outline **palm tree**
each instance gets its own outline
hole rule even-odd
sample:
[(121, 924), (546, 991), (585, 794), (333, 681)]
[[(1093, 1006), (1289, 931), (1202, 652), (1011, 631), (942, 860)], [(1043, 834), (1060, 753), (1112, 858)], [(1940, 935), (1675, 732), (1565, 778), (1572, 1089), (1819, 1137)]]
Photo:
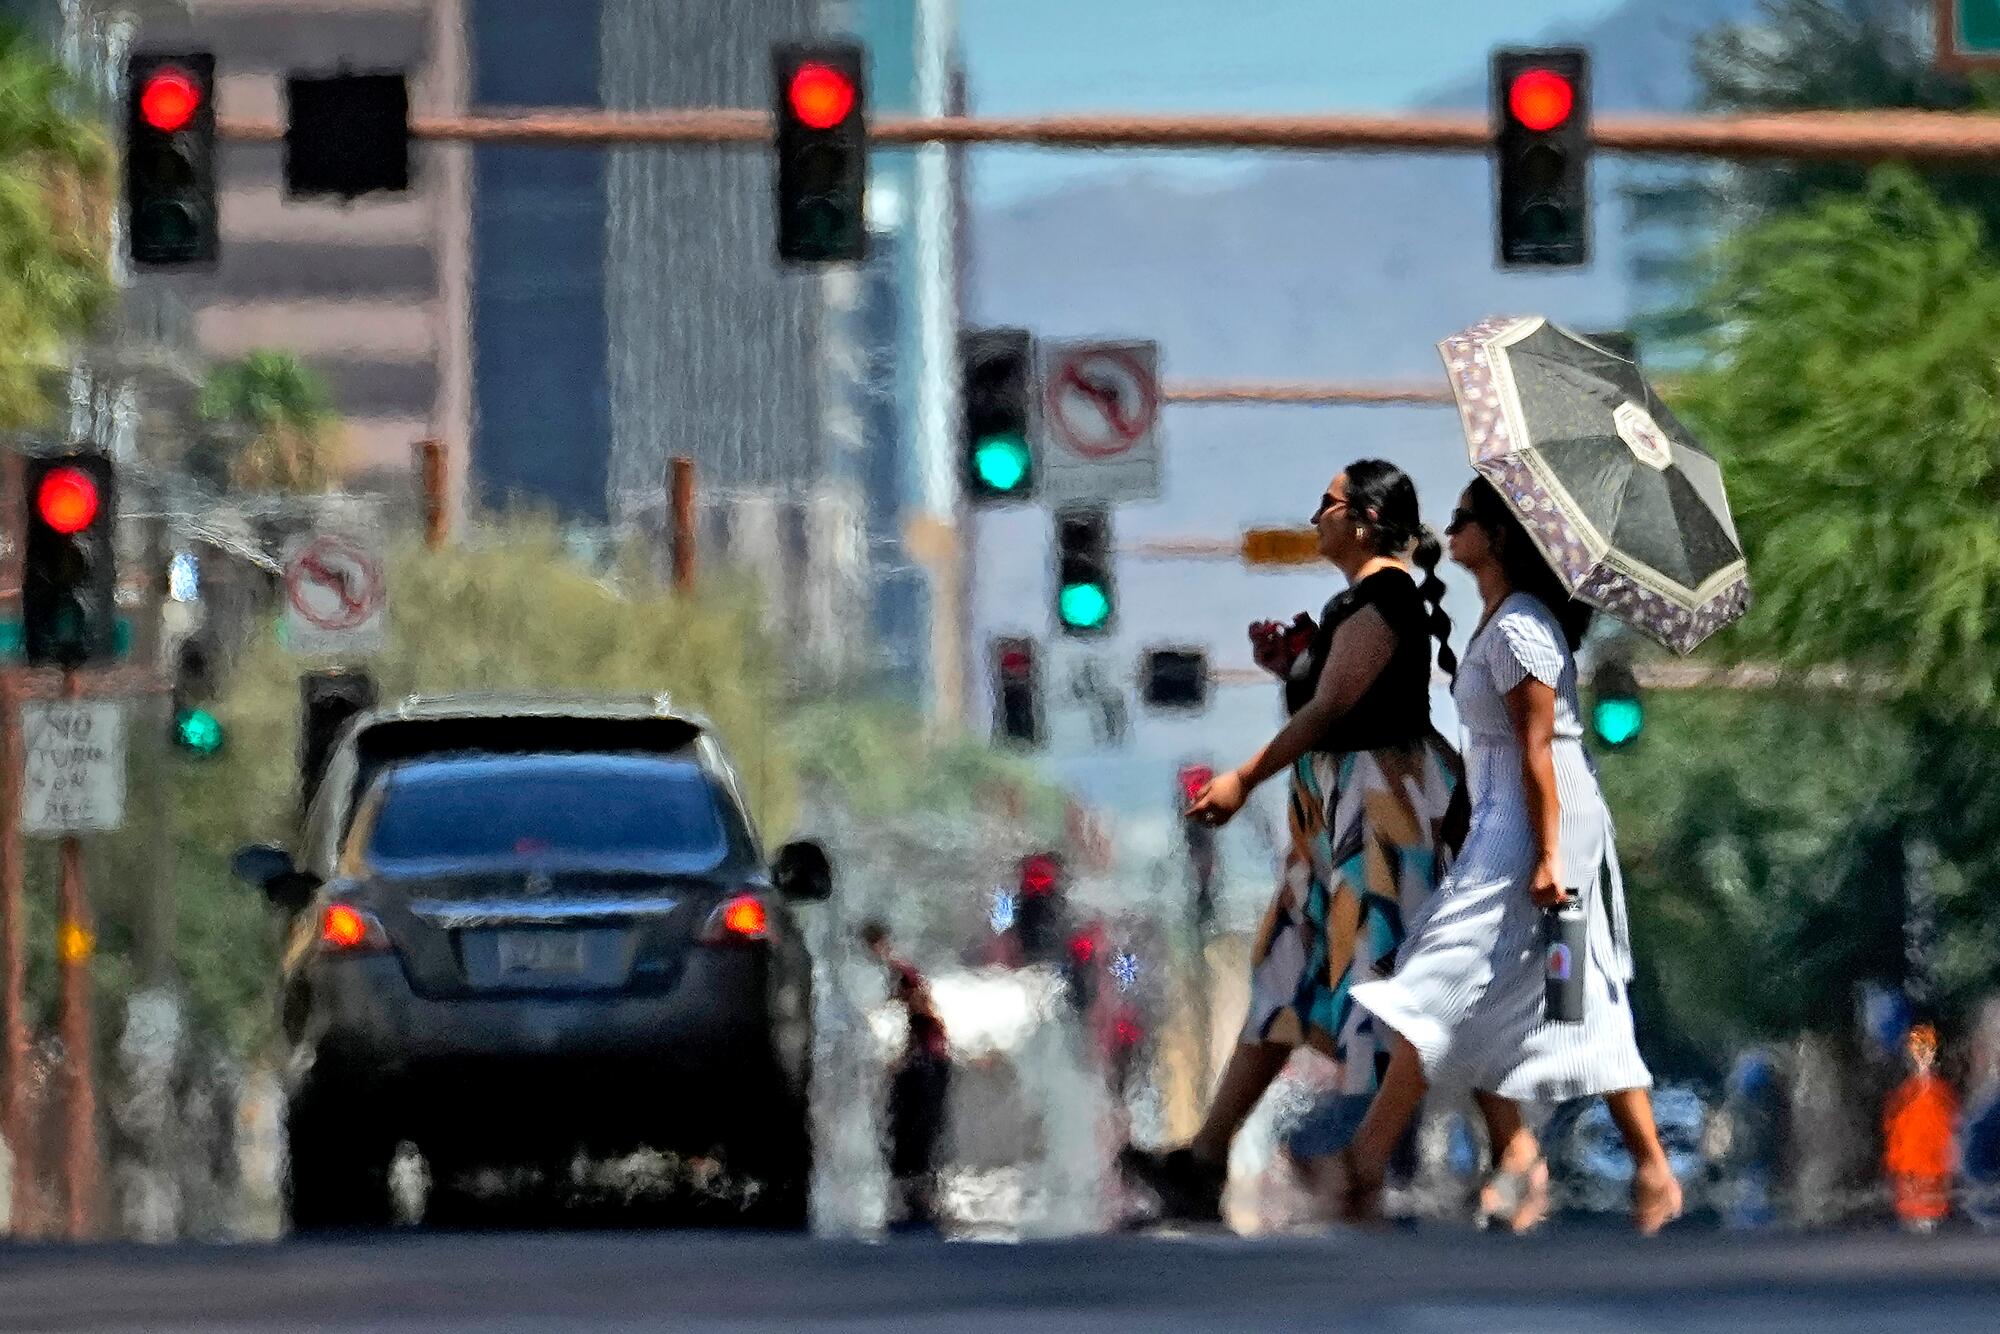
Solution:
[(53, 405), (48, 372), (64, 367), (74, 341), (85, 332), (114, 293), (109, 266), (110, 218), (114, 202), (109, 145), (101, 127), (78, 111), (84, 100), (72, 77), (19, 26), (0, 23), (0, 349), (0, 430), (43, 422)]
[(240, 434), (232, 470), (237, 483), (248, 488), (302, 492), (326, 490), (334, 478), (333, 439), (337, 420), (325, 382), (289, 352), (256, 351), (241, 360), (216, 367), (211, 373), (198, 404), (201, 415)]

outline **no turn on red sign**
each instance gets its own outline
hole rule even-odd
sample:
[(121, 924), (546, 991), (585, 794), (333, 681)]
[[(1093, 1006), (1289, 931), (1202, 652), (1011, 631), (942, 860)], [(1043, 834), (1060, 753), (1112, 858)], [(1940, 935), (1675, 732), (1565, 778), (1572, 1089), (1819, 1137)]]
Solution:
[(356, 656), (380, 652), (384, 645), (387, 592), (381, 564), (373, 545), (350, 535), (323, 533), (298, 538), (288, 545), (283, 567), (286, 602), (282, 642), (290, 652), (307, 656)]
[(1055, 503), (1156, 499), (1160, 493), (1158, 345), (1147, 341), (1053, 340), (1038, 343), (1038, 381), (1041, 389), (1042, 447), (1040, 462), (1043, 496)]

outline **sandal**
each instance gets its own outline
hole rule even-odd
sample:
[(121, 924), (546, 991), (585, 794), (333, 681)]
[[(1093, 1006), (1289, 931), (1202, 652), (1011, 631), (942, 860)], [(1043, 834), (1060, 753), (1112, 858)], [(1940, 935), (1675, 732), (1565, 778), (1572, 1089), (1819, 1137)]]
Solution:
[(1493, 1170), (1484, 1178), (1479, 1194), (1477, 1223), (1481, 1228), (1500, 1224), (1518, 1236), (1532, 1231), (1546, 1219), (1550, 1211), (1550, 1170), (1546, 1157), (1538, 1156), (1531, 1164), (1517, 1171)]

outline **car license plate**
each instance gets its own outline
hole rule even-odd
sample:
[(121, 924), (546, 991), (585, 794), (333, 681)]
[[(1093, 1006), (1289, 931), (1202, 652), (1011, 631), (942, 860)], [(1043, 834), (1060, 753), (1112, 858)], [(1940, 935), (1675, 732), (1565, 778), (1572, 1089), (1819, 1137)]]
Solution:
[(584, 939), (580, 933), (560, 931), (533, 931), (529, 932), (502, 932), (497, 939), (498, 966), (502, 975), (553, 975), (576, 974), (584, 971)]

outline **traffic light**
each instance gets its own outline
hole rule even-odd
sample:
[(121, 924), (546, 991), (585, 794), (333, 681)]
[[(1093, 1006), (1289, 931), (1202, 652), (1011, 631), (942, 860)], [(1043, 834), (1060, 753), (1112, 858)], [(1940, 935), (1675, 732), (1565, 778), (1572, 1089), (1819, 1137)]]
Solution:
[(1058, 623), (1063, 633), (1072, 636), (1098, 636), (1109, 633), (1115, 614), (1109, 510), (1101, 507), (1062, 510), (1055, 516), (1057, 553), (1056, 610)]
[(310, 804), (341, 727), (356, 714), (376, 705), (377, 689), (373, 677), (364, 671), (332, 669), (305, 673), (300, 677), (302, 710), (300, 740), (301, 810)]
[(113, 462), (102, 452), (87, 451), (64, 455), (26, 458), (23, 475), (28, 507), (22, 583), (22, 611), (25, 661), (30, 665), (56, 665), (72, 668), (116, 656), (115, 488)]
[(367, 74), (342, 73), (329, 76), (290, 76), (286, 82), (288, 113), (285, 137), (284, 174), (288, 194), (296, 198), (331, 194), (347, 200), (378, 191), (402, 192), (410, 187), (410, 169), (407, 82), (403, 72)]
[(1034, 642), (1026, 638), (996, 638), (990, 646), (995, 704), (994, 734), (996, 739), (1031, 746), (1039, 746), (1044, 738), (1039, 675)]
[(1591, 720), (1593, 732), (1606, 747), (1615, 749), (1627, 746), (1638, 740), (1644, 728), (1644, 705), (1639, 686), (1628, 665), (1619, 660), (1607, 660), (1597, 665), (1591, 675)]
[(1020, 859), (1014, 925), (1024, 958), (1031, 962), (1053, 961), (1061, 945), (1065, 913), (1066, 883), (1062, 860), (1056, 853), (1033, 853)]
[(1140, 671), (1142, 700), (1152, 707), (1197, 710), (1206, 707), (1209, 690), (1209, 670), (1206, 652), (1200, 649), (1167, 648), (1148, 650), (1142, 658)]
[(170, 266), (214, 262), (218, 253), (218, 218), (215, 161), (214, 59), (210, 52), (132, 55), (127, 64), (127, 131), (125, 171), (128, 243), (131, 260), (140, 265)]
[(777, 180), (777, 248), (781, 260), (806, 263), (861, 260), (866, 252), (864, 196), (867, 161), (862, 46), (848, 41), (779, 46), (774, 53)]
[(198, 757), (212, 757), (223, 749), (224, 735), (220, 720), (205, 705), (213, 691), (213, 679), (208, 651), (198, 642), (191, 639), (183, 643), (178, 653), (172, 688), (173, 725), (172, 740), (176, 747)]
[(1502, 266), (1579, 266), (1589, 259), (1589, 56), (1582, 48), (1496, 51), (1492, 61), (1492, 92), (1495, 129), (1498, 256)]
[(973, 505), (1020, 501), (1033, 495), (1035, 478), (1032, 419), (1033, 404), (1032, 375), (1033, 338), (1028, 330), (1011, 328), (966, 331), (960, 339), (963, 406), (961, 454), (963, 491)]

